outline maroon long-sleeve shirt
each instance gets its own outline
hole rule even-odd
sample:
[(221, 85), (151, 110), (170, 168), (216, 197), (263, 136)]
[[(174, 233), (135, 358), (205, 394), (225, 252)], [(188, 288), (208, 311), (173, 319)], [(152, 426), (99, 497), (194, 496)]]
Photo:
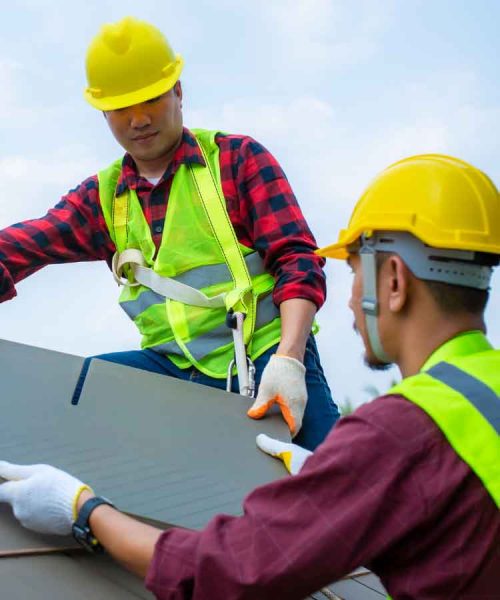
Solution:
[[(229, 216), (241, 244), (257, 250), (263, 258), (266, 268), (275, 278), (276, 283), (273, 296), (276, 305), (290, 298), (304, 298), (314, 302), (319, 310), (325, 299), (326, 288), (323, 270), (324, 259), (314, 254), (316, 242), (305, 220), (285, 174), (276, 160), (263, 146), (249, 136), (218, 134), (215, 140), (219, 148), (221, 183)], [(83, 261), (105, 260), (110, 264), (115, 248), (108, 231), (100, 205), (97, 175), (90, 177), (62, 198), (60, 202), (43, 217), (19, 223), (0, 231), (0, 302), (10, 299), (16, 295), (15, 284), (48, 264)], [(182, 141), (165, 173), (156, 185), (139, 175), (132, 157), (126, 153), (123, 161), (122, 172), (117, 185), (118, 193), (122, 193), (128, 188), (136, 190), (156, 247), (160, 245), (173, 177), (181, 164), (205, 163), (200, 150), (191, 132), (184, 128)]]
[(245, 499), (243, 517), (218, 516), (201, 532), (174, 529), (164, 532), (158, 542), (145, 584), (160, 600), (247, 600), (299, 600), (361, 565), (371, 568), (379, 576), (393, 598), (404, 600), (500, 600), (500, 512), (480, 481), (450, 446), (439, 429), (424, 412), (401, 396), (385, 396), (357, 410), (355, 414), (340, 421), (325, 441), (308, 460), (300, 474), (260, 487)]

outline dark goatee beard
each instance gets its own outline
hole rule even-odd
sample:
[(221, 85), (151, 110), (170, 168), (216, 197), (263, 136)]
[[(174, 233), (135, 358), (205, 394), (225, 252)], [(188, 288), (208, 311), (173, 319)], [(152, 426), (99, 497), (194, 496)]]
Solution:
[(375, 371), (386, 371), (392, 367), (392, 363), (387, 363), (379, 360), (375, 358), (368, 358), (365, 353), (363, 359), (365, 364), (370, 370)]
[[(392, 367), (392, 363), (388, 363), (381, 361), (374, 357), (370, 359), (365, 353), (363, 359), (364, 364), (372, 371), (386, 371)], [(359, 335), (359, 330), (354, 321), (353, 323), (353, 329), (356, 334)]]

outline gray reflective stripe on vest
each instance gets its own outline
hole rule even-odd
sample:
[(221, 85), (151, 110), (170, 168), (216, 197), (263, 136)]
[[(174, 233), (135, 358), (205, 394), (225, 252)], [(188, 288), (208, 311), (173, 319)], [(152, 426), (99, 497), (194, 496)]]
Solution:
[[(231, 277), (230, 272), (225, 263), (224, 264), (210, 265), (195, 268), (183, 273), (172, 279), (195, 288), (200, 289), (215, 282), (220, 283), (230, 281)], [(164, 303), (165, 297), (149, 289), (140, 294), (135, 300), (123, 301), (119, 304), (130, 318), (134, 320), (136, 317), (152, 305)], [(263, 260), (257, 252), (245, 256), (245, 261), (251, 277), (254, 277), (265, 272)]]
[(500, 398), (493, 390), (482, 381), (449, 363), (441, 362), (425, 372), (428, 375), (450, 387), (465, 397), (481, 414), (491, 425), (500, 436)]
[[(224, 262), (223, 264), (208, 265), (192, 269), (177, 276), (173, 279), (182, 283), (198, 289), (205, 287), (211, 283), (218, 282), (222, 283), (231, 281), (231, 275), (227, 266)], [(257, 252), (253, 252), (245, 257), (245, 262), (251, 277), (254, 277), (265, 272), (263, 260)]]
[(136, 300), (123, 301), (119, 304), (129, 317), (133, 320), (139, 315), (151, 306), (157, 304), (165, 304), (165, 297), (151, 290), (145, 290), (140, 294)]
[(166, 343), (151, 347), (147, 348), (148, 350), (152, 350), (158, 353), (163, 355), (168, 354), (176, 355), (184, 357), (184, 353), (180, 347), (175, 341), (171, 341)]
[[(212, 330), (198, 337), (185, 345), (194, 358), (198, 361), (202, 359), (211, 352), (221, 347), (233, 342), (232, 331), (225, 323)], [(256, 330), (270, 322), (279, 316), (279, 311), (273, 301), (272, 293), (269, 294), (257, 302), (257, 306), (256, 323), (255, 328)], [(148, 348), (162, 354), (176, 354), (184, 356), (183, 352), (175, 341), (173, 341)]]

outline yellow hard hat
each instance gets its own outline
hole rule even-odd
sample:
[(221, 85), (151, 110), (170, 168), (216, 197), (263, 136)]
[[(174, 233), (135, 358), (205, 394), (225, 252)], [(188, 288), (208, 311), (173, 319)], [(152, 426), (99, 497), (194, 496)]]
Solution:
[(86, 59), (86, 69), (88, 86), (85, 90), (84, 95), (87, 101), (96, 108), (104, 111), (117, 109), (141, 103), (164, 93), (171, 89), (180, 77), (183, 65), (183, 57), (175, 54), (164, 36), (158, 29), (146, 22), (130, 17), (126, 17), (117, 23), (104, 25), (89, 46)]
[(347, 229), (342, 229), (337, 242), (317, 250), (317, 254), (327, 257), (344, 259), (348, 256), (347, 247), (358, 239), (362, 234), (369, 235), (374, 231), (396, 231), (409, 232), (426, 244), (438, 248), (469, 250), (500, 255), (500, 196), (495, 185), (486, 174), (468, 163), (453, 157), (436, 154), (426, 154), (407, 158), (393, 164), (379, 174), (368, 187), (356, 204)]

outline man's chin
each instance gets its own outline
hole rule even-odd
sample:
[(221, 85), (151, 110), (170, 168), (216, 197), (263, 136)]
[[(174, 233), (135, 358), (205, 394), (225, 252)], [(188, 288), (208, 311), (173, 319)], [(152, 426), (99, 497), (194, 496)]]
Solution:
[(392, 363), (383, 362), (375, 357), (364, 354), (364, 362), (367, 367), (371, 370), (376, 371), (385, 371), (391, 368)]

